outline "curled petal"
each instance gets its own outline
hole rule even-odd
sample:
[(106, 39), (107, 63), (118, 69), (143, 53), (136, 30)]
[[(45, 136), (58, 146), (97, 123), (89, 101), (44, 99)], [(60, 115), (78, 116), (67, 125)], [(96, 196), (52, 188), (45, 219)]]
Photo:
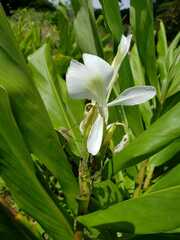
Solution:
[(150, 86), (136, 86), (127, 89), (120, 94), (116, 99), (109, 103), (108, 104), (109, 107), (113, 106), (122, 105), (129, 106), (141, 104), (151, 99), (156, 95), (156, 91), (154, 87)]
[(123, 150), (126, 145), (128, 144), (129, 138), (127, 134), (125, 134), (120, 142), (114, 149), (114, 153), (117, 153)]
[(92, 154), (92, 155), (96, 155), (99, 151), (102, 143), (103, 138), (103, 134), (104, 122), (102, 117), (99, 113), (98, 116), (95, 121), (91, 128), (87, 142), (87, 146), (88, 152)]

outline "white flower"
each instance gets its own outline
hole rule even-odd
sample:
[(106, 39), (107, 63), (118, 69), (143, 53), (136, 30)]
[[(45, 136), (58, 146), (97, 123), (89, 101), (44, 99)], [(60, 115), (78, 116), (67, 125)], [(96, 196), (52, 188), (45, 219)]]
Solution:
[(89, 153), (96, 155), (99, 151), (103, 140), (104, 124), (108, 119), (108, 112), (107, 108), (110, 107), (120, 105), (135, 105), (143, 103), (155, 96), (156, 92), (153, 86), (142, 86), (132, 87), (127, 89), (120, 94), (116, 99), (111, 102), (108, 102), (112, 89), (113, 85), (115, 82), (121, 64), (123, 60), (128, 52), (130, 46), (131, 36), (126, 37), (122, 36), (121, 42), (120, 42), (117, 53), (112, 64), (111, 65), (104, 60), (97, 56), (89, 54), (83, 54), (83, 58), (84, 64), (74, 60), (72, 60), (68, 69), (66, 76), (66, 82), (69, 95), (73, 98), (78, 99), (89, 99), (97, 103), (99, 110), (98, 115), (91, 128), (87, 142), (87, 148)]

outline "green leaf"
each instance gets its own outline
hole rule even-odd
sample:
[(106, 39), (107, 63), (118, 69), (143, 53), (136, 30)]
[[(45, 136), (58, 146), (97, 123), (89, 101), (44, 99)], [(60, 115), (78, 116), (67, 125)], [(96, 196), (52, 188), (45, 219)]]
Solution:
[(180, 34), (179, 32), (171, 43), (168, 49), (167, 65), (170, 66), (172, 65), (174, 57), (174, 51), (177, 47), (179, 43), (180, 39)]
[(134, 240), (179, 240), (180, 236), (180, 234), (170, 234), (166, 233), (168, 234), (164, 233), (165, 234), (161, 233), (163, 234), (159, 234), (145, 235), (140, 235), (133, 238), (131, 239)]
[[(63, 98), (63, 94), (62, 90), (65, 89), (59, 89), (60, 93), (59, 95), (55, 85), (57, 81), (57, 79), (53, 64), (53, 62), (49, 45), (45, 44), (33, 54), (28, 58), (32, 68), (33, 77), (37, 88), (45, 104), (47, 110), (50, 116), (54, 128), (58, 130), (65, 128), (67, 129), (69, 135), (73, 137), (70, 140), (70, 145), (72, 149), (77, 155), (81, 155), (81, 134), (78, 125), (80, 124), (76, 120), (71, 111), (67, 103)], [(78, 113), (83, 117), (81, 112), (81, 104), (80, 106), (80, 111), (77, 111), (76, 114)]]
[[(135, 43), (131, 51), (129, 60), (130, 62), (131, 69), (135, 85), (146, 85), (145, 82), (144, 69), (141, 63), (141, 62), (138, 51), (136, 44)], [(139, 107), (141, 113), (143, 117), (143, 119), (145, 123), (145, 124), (147, 128), (150, 124), (152, 116), (152, 113), (151, 108), (149, 102), (142, 104)]]
[(30, 152), (34, 153), (40, 161), (44, 163), (49, 169), (59, 180), (70, 207), (76, 212), (77, 208), (76, 196), (78, 192), (78, 188), (75, 177), (73, 175), (70, 164), (68, 162), (60, 144), (57, 136), (52, 126), (50, 119), (40, 96), (34, 84), (24, 60), (15, 47), (14, 38), (2, 9), (0, 9), (0, 34), (0, 45), (0, 84), (7, 90), (10, 100), (13, 112), (18, 125)]
[(61, 238), (71, 240), (73, 234), (71, 226), (67, 220), (57, 207), (42, 187), (38, 181), (35, 175), (35, 171), (31, 157), (27, 149), (23, 139), (17, 125), (11, 110), (10, 104), (7, 92), (0, 86), (0, 153), (0, 167), (1, 175), (10, 190), (12, 194), (14, 199), (19, 206), (23, 210), (38, 221), (42, 226), (53, 238), (57, 240)]
[(110, 30), (113, 36), (117, 43), (119, 43), (121, 36), (123, 32), (123, 29), (121, 17), (120, 13), (119, 2), (118, 0), (108, 1), (110, 0), (101, 0), (101, 2), (103, 9), (105, 17), (105, 19)]
[(90, 53), (93, 54), (98, 55), (101, 57), (103, 57), (103, 52), (100, 40), (98, 34), (96, 25), (95, 20), (94, 14), (91, 8), (90, 3), (89, 1), (82, 3), (80, 10), (78, 12), (76, 17), (74, 21), (74, 27), (77, 40), (77, 42), (82, 52)]
[(180, 113), (180, 103), (178, 103), (170, 110), (161, 117), (155, 122), (145, 131), (140, 135), (131, 143), (128, 146), (115, 156), (113, 161), (114, 167), (114, 173), (117, 173), (120, 169), (128, 167), (134, 165), (139, 162), (142, 161), (158, 152), (163, 148), (165, 147), (174, 140), (180, 136), (180, 127), (179, 123)]
[(156, 70), (155, 51), (154, 35), (154, 31), (153, 10), (153, 1), (147, 0), (143, 0), (139, 1), (135, 0), (131, 0), (130, 15), (130, 20), (132, 32), (136, 42), (142, 63), (145, 69), (146, 74), (148, 78), (148, 80), (146, 83), (156, 86), (157, 86)]
[[(177, 34), (177, 35), (168, 48), (163, 45), (168, 45), (165, 43), (160, 43), (165, 41), (166, 40), (162, 40), (162, 36), (159, 36), (158, 47), (158, 57), (159, 55), (157, 62), (159, 77), (159, 81), (161, 88), (161, 92), (158, 92), (158, 97), (160, 94), (160, 100), (161, 104), (163, 104), (166, 98), (170, 97), (176, 93), (180, 90), (180, 61), (179, 63), (180, 47), (178, 47), (178, 46), (180, 39), (180, 34)], [(164, 31), (166, 30), (160, 29), (160, 30), (159, 34)]]
[(164, 176), (163, 176), (153, 185), (149, 189), (147, 192), (149, 195), (149, 193), (165, 189), (176, 186), (180, 186), (180, 164), (179, 164), (171, 170)]
[(180, 151), (180, 139), (178, 139), (174, 141), (164, 148), (159, 152), (157, 153), (149, 159), (149, 163), (148, 164), (154, 167), (155, 167), (159, 166), (163, 164), (169, 160), (174, 156)]
[(164, 190), (153, 192), (155, 193), (148, 194), (142, 197), (129, 200), (116, 204), (112, 206), (105, 210), (100, 210), (87, 215), (78, 217), (78, 221), (90, 228), (94, 228), (93, 227), (104, 230), (105, 229), (110, 231), (131, 233), (138, 234), (148, 234), (169, 231), (175, 228), (180, 225), (180, 215), (176, 213), (180, 212), (180, 204), (179, 206), (180, 196), (180, 186), (175, 186), (177, 187), (168, 188)]
[(158, 39), (157, 48), (158, 56), (161, 57), (165, 58), (167, 54), (168, 48), (167, 42), (166, 33), (164, 25), (162, 21), (160, 21), (160, 28), (158, 34)]
[[(141, 133), (142, 133), (144, 129), (143, 127), (141, 115), (138, 107), (136, 106), (132, 106), (130, 107), (124, 107), (122, 111), (123, 113), (124, 111), (123, 121), (126, 122), (125, 119), (126, 117), (127, 119), (128, 127), (130, 128), (135, 136), (137, 136)], [(130, 66), (129, 59), (126, 57), (120, 69), (119, 73), (119, 77), (118, 81), (119, 87), (121, 90), (122, 91), (126, 89), (127, 88), (134, 86), (133, 78), (132, 73)], [(116, 93), (116, 96), (120, 95), (118, 94), (120, 93)], [(119, 121), (119, 119), (116, 120)], [(122, 116), (122, 113), (121, 114)]]
[(75, 13), (76, 15), (79, 10), (81, 6), (81, 0), (72, 0), (71, 2), (73, 9)]
[(168, 49), (167, 57), (166, 62), (169, 73), (168, 80), (168, 86), (167, 97), (169, 97), (180, 91), (180, 63), (179, 59), (180, 53), (180, 49), (179, 45), (180, 41), (180, 33), (177, 34), (177, 35), (170, 45)]

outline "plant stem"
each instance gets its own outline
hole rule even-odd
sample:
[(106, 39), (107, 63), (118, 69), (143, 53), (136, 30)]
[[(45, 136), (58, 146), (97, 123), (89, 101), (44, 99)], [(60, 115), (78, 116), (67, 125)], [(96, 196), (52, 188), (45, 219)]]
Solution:
[(151, 182), (151, 180), (153, 176), (154, 170), (154, 166), (150, 166), (148, 172), (147, 170), (147, 175), (145, 179), (143, 189), (146, 190), (147, 190), (147, 189), (149, 186)]
[(83, 239), (82, 232), (77, 230), (74, 235), (74, 240), (82, 240)]
[(90, 199), (91, 189), (90, 172), (89, 174), (88, 164), (86, 160), (82, 160), (80, 161), (79, 170), (79, 184), (80, 188), (79, 203), (79, 214), (81, 214), (82, 215), (87, 213)]
[(145, 161), (141, 163), (140, 169), (136, 179), (136, 184), (137, 186), (134, 192), (133, 197), (136, 198), (140, 196), (138, 195), (140, 195), (143, 184), (144, 179), (145, 175), (146, 168), (148, 160), (145, 160)]
[[(88, 167), (88, 162), (86, 159), (82, 159), (80, 162), (79, 167), (79, 181), (80, 193), (78, 197), (79, 207), (79, 212), (78, 210), (79, 215), (82, 215), (87, 213), (88, 211), (89, 204), (91, 192), (91, 184), (90, 175)], [(82, 240), (83, 238), (83, 231), (82, 226), (77, 223), (76, 226), (76, 230), (74, 234), (74, 240)]]

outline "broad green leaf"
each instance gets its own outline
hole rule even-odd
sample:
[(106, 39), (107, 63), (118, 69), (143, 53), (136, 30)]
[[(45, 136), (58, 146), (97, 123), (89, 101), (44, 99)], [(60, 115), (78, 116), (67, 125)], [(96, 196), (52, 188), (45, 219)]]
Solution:
[(136, 198), (119, 203), (112, 206), (105, 210), (100, 210), (87, 215), (78, 217), (78, 221), (90, 228), (96, 228), (104, 230), (105, 229), (109, 231), (130, 233), (139, 234), (148, 234), (164, 232), (169, 231), (174, 229), (180, 225), (180, 214), (176, 214), (180, 212), (180, 207), (179, 203), (180, 199), (180, 185), (175, 187), (167, 188), (167, 189), (148, 194), (142, 197)]
[(134, 165), (139, 162), (142, 161), (158, 152), (163, 148), (165, 147), (174, 140), (180, 137), (180, 127), (179, 123), (180, 113), (180, 103), (178, 103), (170, 110), (161, 117), (155, 122), (145, 131), (135, 139), (135, 140), (119, 153), (115, 156), (113, 161), (114, 167), (114, 173), (117, 173), (120, 169), (128, 167)]
[[(73, 175), (70, 164), (69, 164), (63, 151), (60, 145), (56, 134), (52, 126), (50, 119), (40, 96), (34, 84), (24, 60), (18, 52), (18, 49), (14, 50), (15, 46), (13, 35), (10, 29), (2, 9), (0, 9), (0, 31), (4, 34), (0, 34), (0, 84), (7, 90), (10, 100), (13, 112), (18, 125), (30, 152), (34, 153), (40, 161), (44, 163), (49, 169), (59, 180), (70, 207), (76, 212), (77, 207), (76, 198), (78, 192), (78, 188), (75, 177)], [(1, 24), (3, 21), (4, 25)]]
[(0, 86), (0, 153), (0, 167), (1, 175), (11, 192), (14, 199), (19, 206), (23, 210), (38, 221), (42, 226), (53, 238), (57, 240), (61, 238), (71, 240), (73, 234), (72, 229), (68, 221), (42, 187), (37, 178), (35, 174), (35, 171), (31, 157), (27, 149), (22, 136), (19, 130), (11, 110), (10, 104), (6, 90)]
[(81, 154), (81, 149), (80, 142), (81, 136), (80, 131), (78, 127), (78, 123), (72, 113), (69, 107), (66, 103), (63, 98), (63, 94), (62, 89), (58, 89), (61, 91), (61, 96), (57, 90), (55, 84), (57, 80), (56, 74), (53, 65), (53, 61), (52, 59), (49, 45), (45, 44), (33, 54), (28, 58), (32, 68), (33, 76), (36, 86), (43, 100), (52, 122), (55, 129), (59, 130), (62, 128), (66, 128), (70, 136), (72, 136), (72, 139), (70, 139), (70, 145), (73, 151), (79, 155)]
[(130, 20), (132, 32), (136, 42), (141, 61), (145, 69), (146, 74), (148, 78), (148, 80), (146, 83), (156, 86), (157, 86), (156, 71), (155, 50), (154, 35), (154, 31), (153, 10), (153, 1), (149, 0), (143, 0), (139, 1), (135, 0), (131, 0), (130, 15)]
[[(143, 66), (142, 66), (138, 51), (136, 44), (135, 43), (131, 51), (129, 60), (130, 62), (131, 69), (133, 77), (133, 78), (135, 85), (145, 85), (145, 81), (144, 70)], [(143, 119), (145, 123), (145, 124), (147, 128), (150, 124), (152, 116), (152, 113), (151, 108), (149, 102), (142, 104), (139, 107), (141, 113), (143, 117)]]
[(89, 1), (85, 2), (83, 0), (83, 4), (82, 4), (80, 9), (78, 12), (76, 17), (74, 21), (74, 27), (77, 40), (77, 42), (82, 52), (89, 53), (93, 54), (98, 55), (101, 57), (103, 57), (103, 52), (100, 40), (98, 34), (95, 21), (94, 14), (90, 5), (90, 3)]
[(149, 163), (151, 166), (155, 167), (159, 166), (163, 164), (167, 161), (169, 160), (174, 156), (180, 151), (180, 139), (178, 139), (174, 141), (164, 148), (159, 152), (157, 153), (149, 159)]
[(65, 114), (64, 104), (60, 98), (59, 99), (58, 93), (55, 86), (56, 78), (55, 72), (53, 68), (53, 63), (51, 58), (49, 45), (45, 44), (44, 45), (28, 57), (28, 59), (30, 63), (32, 68), (33, 77), (36, 86), (45, 104), (47, 110), (50, 116), (52, 122), (55, 129), (60, 129), (60, 127), (64, 127), (71, 128), (71, 127)]
[[(5, 14), (3, 10), (1, 4), (0, 6), (0, 47), (4, 49), (7, 53), (13, 60), (16, 64), (21, 65), (22, 65), (27, 71), (25, 61), (22, 54), (17, 50), (17, 44), (11, 30), (8, 22), (6, 18), (5, 19)], [(9, 39), (9, 41), (6, 40)]]
[(108, 0), (101, 0), (102, 5), (105, 17), (105, 19), (110, 30), (113, 36), (117, 43), (119, 43), (123, 30), (122, 22), (120, 12), (119, 1), (117, 0), (110, 1)]
[(174, 233), (176, 234), (171, 233), (173, 234), (169, 233), (171, 234), (167, 233), (162, 234), (164, 233), (160, 234), (156, 234), (148, 235), (142, 235), (136, 236), (133, 238), (131, 239), (134, 240), (179, 240), (180, 236), (180, 234), (178, 234)]
[(153, 185), (149, 189), (147, 192), (148, 195), (149, 193), (165, 189), (170, 188), (168, 187), (180, 186), (180, 164), (179, 164), (171, 170), (164, 176), (163, 176)]

